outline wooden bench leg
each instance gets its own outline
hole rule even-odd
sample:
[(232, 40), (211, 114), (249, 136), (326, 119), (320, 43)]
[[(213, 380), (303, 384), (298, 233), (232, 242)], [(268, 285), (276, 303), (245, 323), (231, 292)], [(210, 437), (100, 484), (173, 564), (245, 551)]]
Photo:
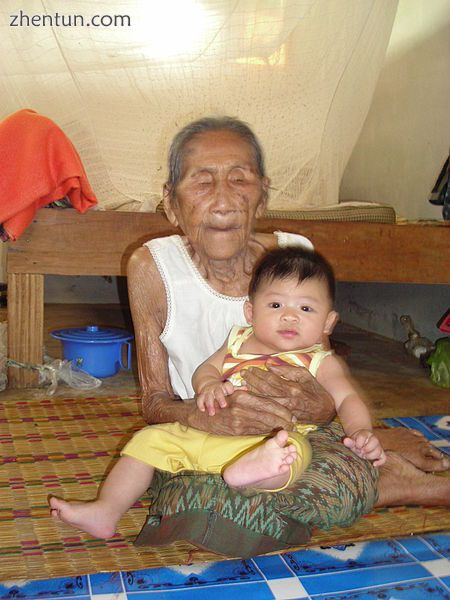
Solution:
[[(9, 273), (8, 278), (8, 357), (22, 363), (42, 364), (43, 358), (43, 328), (44, 276), (40, 274), (21, 274)], [(38, 382), (38, 375), (36, 371), (10, 367), (8, 371), (8, 387), (13, 388), (24, 388), (35, 387)]]

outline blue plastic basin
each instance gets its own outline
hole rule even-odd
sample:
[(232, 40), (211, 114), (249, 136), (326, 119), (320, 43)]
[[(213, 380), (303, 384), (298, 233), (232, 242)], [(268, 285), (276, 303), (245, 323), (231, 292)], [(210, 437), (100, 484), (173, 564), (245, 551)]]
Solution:
[[(86, 372), (96, 377), (101, 378), (113, 376), (121, 369), (131, 370), (131, 341), (133, 337), (127, 330), (102, 328), (95, 325), (91, 325), (83, 328), (71, 328), (52, 331), (51, 336), (63, 342), (63, 353), (64, 359), (72, 361), (73, 365)], [(127, 361), (125, 366), (122, 359), (124, 346), (126, 346)]]

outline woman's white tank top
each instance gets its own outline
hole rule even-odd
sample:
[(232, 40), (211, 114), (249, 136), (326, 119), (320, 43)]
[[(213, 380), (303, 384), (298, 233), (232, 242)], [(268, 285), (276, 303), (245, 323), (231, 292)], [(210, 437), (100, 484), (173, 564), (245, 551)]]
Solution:
[(167, 321), (160, 338), (168, 353), (169, 374), (174, 392), (183, 399), (194, 397), (191, 379), (195, 369), (224, 343), (232, 326), (246, 324), (242, 306), (247, 297), (234, 298), (220, 294), (210, 287), (200, 274), (190, 257), (180, 236), (175, 235), (149, 241), (145, 244), (151, 252), (165, 286), (167, 301)]

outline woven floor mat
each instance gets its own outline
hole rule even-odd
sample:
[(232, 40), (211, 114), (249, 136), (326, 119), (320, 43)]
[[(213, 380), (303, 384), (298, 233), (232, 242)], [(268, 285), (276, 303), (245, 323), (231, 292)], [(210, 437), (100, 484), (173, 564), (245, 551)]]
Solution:
[[(2, 450), (0, 465), (0, 580), (39, 579), (91, 573), (130, 570), (216, 560), (217, 555), (196, 549), (188, 543), (180, 542), (164, 548), (135, 548), (132, 543), (144, 522), (148, 503), (145, 498), (125, 515), (119, 525), (119, 532), (111, 541), (98, 540), (51, 520), (46, 499), (52, 494), (72, 499), (84, 500), (93, 498), (106, 470), (118, 455), (118, 450), (143, 423), (138, 413), (138, 399), (134, 397), (86, 398), (25, 398), (17, 401), (7, 400), (0, 405), (0, 439)], [(350, 528), (316, 532), (309, 545), (324, 545), (441, 530), (449, 525), (449, 512), (442, 508), (400, 508), (379, 510), (369, 515)]]

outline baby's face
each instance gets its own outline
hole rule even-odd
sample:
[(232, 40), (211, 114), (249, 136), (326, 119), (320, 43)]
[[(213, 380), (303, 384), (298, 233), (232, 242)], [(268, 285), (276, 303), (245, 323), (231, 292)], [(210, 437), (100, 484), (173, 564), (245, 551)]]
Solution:
[(252, 303), (245, 304), (245, 315), (249, 323), (253, 325), (255, 338), (261, 345), (260, 353), (272, 353), (306, 348), (322, 341), (325, 335), (330, 334), (337, 319), (337, 315), (332, 308), (332, 304), (325, 281), (321, 279), (307, 279), (299, 283), (295, 277), (287, 279), (278, 279), (268, 282), (263, 282), (254, 297)]

